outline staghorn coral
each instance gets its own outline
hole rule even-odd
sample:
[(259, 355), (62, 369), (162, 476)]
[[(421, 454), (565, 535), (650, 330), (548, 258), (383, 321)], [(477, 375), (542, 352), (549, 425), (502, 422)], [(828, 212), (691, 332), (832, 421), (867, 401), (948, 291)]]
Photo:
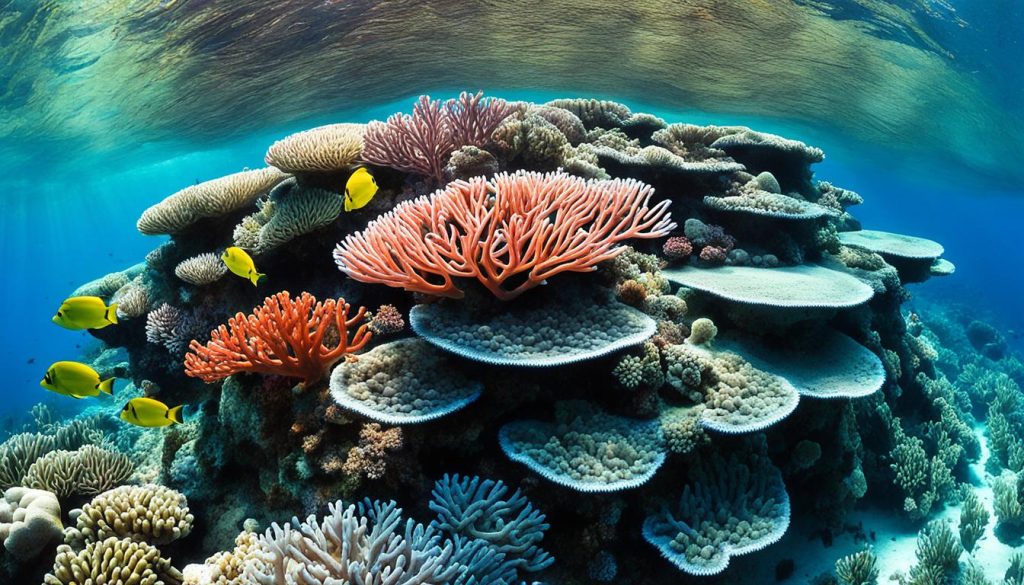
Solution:
[(204, 253), (184, 260), (174, 268), (174, 273), (179, 279), (196, 286), (205, 286), (215, 282), (227, 274), (227, 267), (218, 255), (214, 253)]
[(444, 167), (455, 150), (463, 146), (484, 146), (501, 121), (514, 111), (514, 106), (498, 98), (483, 98), (482, 91), (475, 94), (464, 92), (458, 98), (441, 102), (422, 95), (414, 106), (412, 116), (396, 113), (383, 122), (374, 121), (367, 126), (363, 139), (364, 143), (362, 157), (366, 161), (433, 178), (441, 184), (444, 179)]
[(44, 577), (44, 585), (181, 585), (183, 577), (181, 573), (170, 564), (170, 560), (162, 558), (159, 550), (143, 542), (133, 542), (112, 537), (105, 540), (88, 544), (83, 550), (76, 552), (69, 546), (63, 545), (58, 547), (53, 570)]
[(499, 432), (499, 443), (509, 459), (522, 463), (549, 481), (583, 492), (607, 492), (633, 488), (648, 482), (665, 460), (664, 441), (658, 421), (640, 421), (607, 414), (588, 403), (579, 400), (558, 404), (555, 424), (536, 421), (516, 421), (504, 425)]
[[(364, 323), (365, 308), (361, 307), (353, 317), (349, 318), (350, 305), (342, 299), (320, 301), (305, 291), (294, 301), (286, 290), (268, 298), (248, 316), (239, 313), (211, 333), (211, 339), (205, 346), (193, 339), (185, 358), (185, 373), (209, 383), (243, 371), (300, 378), (307, 385), (320, 380), (335, 362), (363, 348), (372, 336)], [(332, 328), (337, 340), (333, 347), (324, 344), (325, 337)], [(356, 330), (349, 336), (349, 329), (357, 326)]]
[(22, 562), (27, 562), (35, 558), (47, 547), (60, 540), (62, 532), (61, 511), (57, 497), (50, 492), (22, 487), (13, 487), (6, 490), (0, 502), (0, 542), (7, 553)]
[(338, 123), (318, 127), (295, 133), (273, 143), (266, 152), (265, 163), (288, 173), (327, 171), (334, 171), (343, 169), (359, 161), (362, 153), (366, 124)]
[(487, 541), (496, 550), (505, 556), (505, 562), (520, 571), (533, 572), (541, 571), (554, 563), (554, 558), (538, 546), (549, 526), (545, 521), (545, 516), (539, 511), (517, 490), (510, 495), (508, 487), (502, 482), (472, 477), (446, 476), (435, 482), (429, 507), (438, 515), (432, 524), (449, 534), (456, 534), (468, 539), (481, 539)]
[(156, 485), (124, 486), (99, 494), (79, 510), (73, 510), (70, 515), (75, 524), (75, 528), (69, 528), (65, 533), (65, 542), (77, 550), (88, 544), (105, 540), (111, 537), (156, 545), (166, 544), (187, 536), (192, 528), (194, 517), (190, 512), (185, 496), (167, 487)]
[[(621, 242), (630, 238), (659, 238), (673, 229), (667, 200), (651, 206), (652, 188), (634, 180), (587, 181), (561, 173), (521, 173), (500, 174), (490, 181), (480, 178), (465, 182), (457, 181), (429, 196), (406, 202), (369, 224), (366, 230), (348, 236), (333, 253), (341, 271), (361, 282), (378, 283), (437, 296), (462, 298), (464, 294), (452, 278), (475, 278), (499, 299), (510, 300), (561, 272), (592, 272), (597, 264), (622, 253)], [(460, 233), (481, 234), (472, 238), (458, 237)]]
[(876, 555), (870, 550), (866, 549), (843, 557), (837, 560), (835, 567), (836, 575), (841, 585), (877, 585), (879, 574)]
[(744, 457), (733, 453), (727, 458), (717, 453), (710, 457), (702, 457), (688, 470), (686, 482), (675, 506), (663, 503), (659, 511), (647, 517), (643, 525), (643, 537), (659, 550), (666, 559), (688, 574), (702, 576), (718, 574), (726, 569), (731, 557), (760, 550), (778, 541), (788, 529), (790, 517), (790, 505), (781, 474), (764, 454), (754, 452)]
[(384, 478), (387, 466), (387, 453), (401, 449), (403, 442), (403, 436), (401, 426), (384, 430), (378, 423), (367, 423), (362, 426), (358, 445), (349, 450), (345, 461), (341, 468), (342, 472), (349, 476), (364, 476), (372, 480)]
[(288, 176), (276, 168), (269, 167), (261, 169), (244, 171), (194, 185), (181, 190), (146, 210), (137, 222), (138, 231), (148, 235), (167, 234), (177, 234), (204, 218), (221, 216), (252, 204), (257, 198), (265, 193)]
[(359, 360), (338, 365), (331, 375), (330, 387), (332, 395), (338, 406), (384, 424), (413, 424), (425, 422), (449, 414), (466, 406), (478, 398), (482, 391), (482, 384), (454, 370), (452, 359), (422, 339), (411, 338), (380, 345), (361, 355)]

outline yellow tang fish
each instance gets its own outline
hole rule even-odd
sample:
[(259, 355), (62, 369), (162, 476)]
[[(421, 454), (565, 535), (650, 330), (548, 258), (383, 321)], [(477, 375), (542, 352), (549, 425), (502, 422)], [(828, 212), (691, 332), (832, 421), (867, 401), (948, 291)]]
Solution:
[(107, 306), (100, 297), (92, 296), (80, 296), (68, 298), (64, 301), (51, 321), (70, 330), (95, 329), (100, 329), (112, 324), (117, 324), (117, 302)]
[(121, 419), (133, 425), (144, 427), (161, 427), (183, 423), (182, 412), (183, 406), (169, 408), (163, 403), (152, 398), (138, 397), (132, 399), (125, 405), (120, 414)]
[(234, 274), (250, 280), (255, 287), (260, 279), (267, 275), (257, 272), (253, 259), (242, 249), (238, 247), (229, 247), (222, 253), (221, 258), (224, 263), (230, 271)]
[(372, 174), (364, 167), (360, 167), (351, 174), (346, 184), (344, 203), (344, 210), (348, 212), (360, 209), (368, 204), (378, 191), (378, 186)]
[(112, 395), (114, 379), (101, 380), (99, 375), (93, 368), (81, 363), (69, 361), (59, 361), (50, 366), (40, 384), (44, 388), (53, 392), (78, 399), (88, 396), (97, 396), (101, 392)]

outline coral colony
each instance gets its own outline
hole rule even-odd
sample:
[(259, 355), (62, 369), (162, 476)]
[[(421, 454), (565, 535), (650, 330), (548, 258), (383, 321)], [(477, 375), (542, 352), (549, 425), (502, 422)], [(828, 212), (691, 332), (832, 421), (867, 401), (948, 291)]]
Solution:
[[(909, 284), (954, 272), (940, 245), (924, 239), (863, 229), (850, 211), (862, 197), (815, 178), (810, 167), (825, 157), (819, 148), (747, 128), (672, 124), (606, 100), (562, 99), (539, 105), (465, 93), (447, 102), (421, 97), (411, 110), (368, 125), (343, 123), (306, 130), (271, 145), (263, 169), (247, 170), (185, 188), (150, 207), (137, 222), (141, 233), (171, 235), (139, 264), (84, 285), (74, 292), (118, 303), (119, 324), (92, 331), (105, 345), (91, 363), (100, 376), (124, 378), (117, 399), (146, 396), (185, 406), (185, 421), (160, 430), (127, 426), (98, 398), (75, 419), (58, 423), (44, 406), (35, 409), (36, 424), (0, 445), (0, 532), (9, 582), (48, 584), (361, 584), (676, 583), (687, 576), (726, 576), (735, 557), (768, 555), (795, 519), (823, 533), (843, 531), (846, 517), (867, 494), (920, 529), (916, 562), (900, 577), (903, 583), (986, 582), (971, 558), (992, 522), (988, 508), (968, 483), (967, 468), (982, 457), (979, 433), (987, 440), (998, 538), (1024, 528), (1024, 370), (995, 329), (952, 312), (924, 316), (904, 310)], [(867, 548), (838, 560), (831, 582), (873, 585), (880, 577), (875, 551)], [(359, 168), (372, 174), (366, 207), (343, 212), (346, 181)], [(963, 502), (959, 523), (932, 520), (941, 510)], [(229, 275), (222, 256), (228, 248), (248, 266)], [(1005, 583), (1020, 583), (1024, 560), (1016, 556)]]

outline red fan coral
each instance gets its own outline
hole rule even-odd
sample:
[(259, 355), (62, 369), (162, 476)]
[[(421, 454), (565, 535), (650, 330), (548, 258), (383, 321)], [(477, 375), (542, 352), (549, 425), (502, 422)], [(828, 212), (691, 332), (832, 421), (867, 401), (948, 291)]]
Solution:
[[(185, 360), (185, 373), (209, 383), (239, 372), (252, 372), (300, 378), (307, 385), (318, 381), (336, 361), (363, 348), (373, 335), (363, 323), (366, 310), (361, 306), (354, 317), (348, 318), (350, 305), (342, 299), (318, 302), (315, 297), (304, 292), (295, 300), (285, 291), (265, 299), (263, 306), (255, 308), (252, 315), (237, 314), (228, 323), (211, 332), (211, 339), (205, 346), (192, 339)], [(332, 347), (325, 344), (325, 338), (337, 338), (337, 344)], [(347, 331), (356, 325), (360, 325), (350, 337)]]
[(649, 206), (653, 188), (635, 180), (589, 181), (560, 172), (544, 174), (523, 172), (499, 175), (489, 181), (481, 177), (455, 182), (427, 197), (405, 202), (371, 223), (364, 231), (350, 235), (336, 248), (334, 256), (341, 270), (358, 281), (383, 284), (432, 295), (461, 298), (464, 293), (452, 282), (454, 277), (475, 278), (501, 300), (510, 300), (562, 272), (593, 271), (598, 263), (617, 256), (623, 249), (617, 244), (631, 238), (652, 238), (664, 236), (675, 227), (668, 212), (669, 200)]
[(516, 107), (498, 98), (482, 99), (482, 92), (471, 94), (463, 92), (458, 99), (442, 102), (423, 95), (414, 106), (412, 116), (398, 113), (389, 117), (386, 123), (375, 121), (370, 123), (363, 138), (362, 158), (368, 162), (384, 165), (404, 171), (432, 177), (440, 183), (444, 178), (443, 169), (453, 151), (463, 146), (483, 146), (497, 127)]

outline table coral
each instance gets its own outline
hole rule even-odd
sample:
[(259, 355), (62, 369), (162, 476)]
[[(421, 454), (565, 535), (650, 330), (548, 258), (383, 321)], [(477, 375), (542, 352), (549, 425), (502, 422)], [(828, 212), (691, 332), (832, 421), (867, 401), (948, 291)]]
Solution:
[(336, 402), (345, 409), (386, 424), (412, 424), (425, 422), (451, 413), (466, 406), (478, 398), (482, 391), (482, 384), (452, 368), (452, 362), (447, 355), (424, 340), (412, 338), (400, 340), (378, 346), (361, 356), (358, 361), (341, 364), (331, 375), (331, 392)]
[(499, 432), (499, 444), (510, 459), (522, 463), (546, 479), (575, 490), (586, 492), (607, 492), (634, 488), (647, 482), (665, 461), (665, 445), (658, 421), (640, 421), (608, 414), (585, 402), (570, 402), (559, 405), (556, 423), (536, 421), (517, 421), (506, 424)]
[(664, 270), (663, 275), (671, 281), (733, 302), (777, 308), (847, 308), (866, 303), (875, 293), (870, 287), (850, 275), (811, 264), (768, 269), (751, 267), (728, 266), (711, 269), (685, 268)]
[(483, 178), (455, 182), (429, 196), (403, 203), (371, 223), (364, 231), (347, 236), (334, 253), (339, 268), (353, 279), (439, 296), (461, 298), (464, 294), (453, 279), (475, 278), (499, 299), (509, 300), (563, 272), (587, 272), (595, 270), (596, 265), (623, 252), (620, 243), (631, 238), (657, 238), (668, 234), (675, 226), (668, 212), (668, 200), (651, 205), (653, 188), (634, 180), (588, 181), (559, 172), (545, 174), (522, 172), (499, 175), (489, 181)]
[[(243, 371), (300, 378), (307, 385), (318, 382), (335, 362), (363, 348), (372, 336), (364, 323), (365, 309), (361, 307), (350, 319), (350, 305), (342, 299), (320, 301), (305, 291), (295, 300), (285, 291), (268, 298), (248, 316), (239, 313), (211, 333), (211, 339), (205, 346), (193, 339), (185, 358), (185, 373), (209, 383)], [(338, 340), (333, 348), (325, 344), (325, 338), (331, 329)]]
[(659, 511), (647, 517), (643, 525), (643, 536), (648, 542), (657, 547), (664, 557), (686, 573), (699, 576), (715, 575), (727, 569), (731, 557), (760, 550), (778, 541), (788, 529), (790, 518), (790, 504), (780, 472), (764, 454), (753, 453), (744, 457), (734, 453), (726, 457), (715, 452), (711, 457), (701, 457), (688, 469), (686, 482), (675, 506), (663, 503)]

